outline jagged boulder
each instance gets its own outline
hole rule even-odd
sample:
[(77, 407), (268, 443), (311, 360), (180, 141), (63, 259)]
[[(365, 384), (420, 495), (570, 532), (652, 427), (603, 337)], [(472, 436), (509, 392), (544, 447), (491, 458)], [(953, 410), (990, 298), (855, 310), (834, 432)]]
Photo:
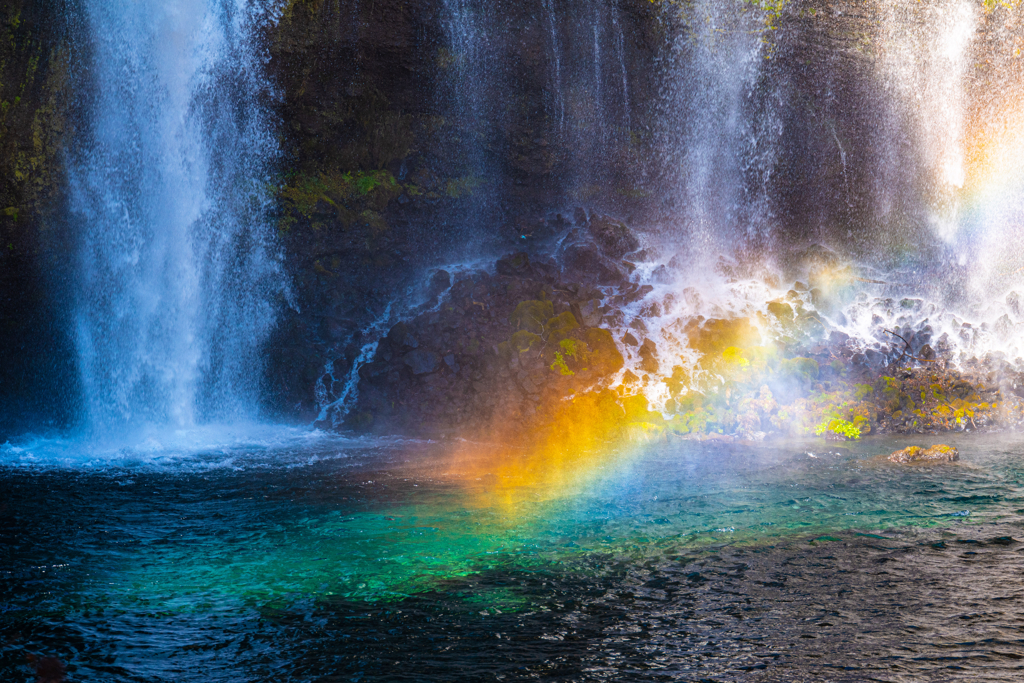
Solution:
[(625, 273), (621, 266), (607, 257), (594, 245), (584, 242), (569, 244), (562, 253), (561, 258), (564, 273), (568, 278), (590, 283), (613, 284), (622, 284), (626, 278)]
[(518, 252), (513, 254), (507, 255), (499, 259), (496, 264), (496, 270), (498, 274), (511, 277), (524, 276), (530, 274), (530, 260), (528, 255), (523, 252)]
[(438, 354), (424, 349), (415, 349), (404, 355), (403, 360), (404, 364), (409, 367), (410, 371), (416, 376), (429, 374), (439, 370), (440, 360)]
[(651, 373), (656, 373), (660, 367), (659, 363), (656, 344), (649, 339), (645, 339), (641, 345), (638, 352), (641, 359), (640, 367), (646, 372)]
[(587, 224), (588, 231), (603, 252), (610, 257), (620, 259), (628, 253), (639, 249), (640, 241), (630, 228), (623, 223), (607, 216), (593, 214)]

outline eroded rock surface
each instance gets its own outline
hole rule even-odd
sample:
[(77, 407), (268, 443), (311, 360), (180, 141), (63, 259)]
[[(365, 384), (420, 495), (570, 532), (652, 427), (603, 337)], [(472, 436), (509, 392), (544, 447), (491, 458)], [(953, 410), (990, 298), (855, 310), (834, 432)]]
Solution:
[(931, 463), (954, 462), (959, 461), (959, 453), (957, 449), (947, 445), (937, 444), (927, 448), (912, 446), (895, 452), (888, 456), (887, 460), (894, 463), (905, 464), (926, 464)]
[[(588, 227), (594, 223), (583, 214), (584, 224), (570, 229), (554, 257), (517, 251), (498, 258), (492, 269), (455, 274), (440, 270), (428, 278), (429, 295), (437, 292), (446, 281), (452, 283), (433, 307), (393, 326), (378, 343), (374, 356), (359, 370), (358, 402), (346, 418), (345, 426), (376, 431), (422, 434), (469, 434), (528, 425), (548, 406), (578, 392), (600, 391), (623, 366), (623, 354), (604, 318), (612, 311), (601, 288), (628, 286), (621, 260), (625, 248), (639, 246), (639, 238), (624, 224), (601, 216), (600, 242)], [(586, 253), (585, 263), (575, 257)]]
[[(716, 264), (717, 287), (762, 292), (767, 297), (731, 311), (708, 300), (715, 290), (677, 284), (652, 285), (652, 253), (624, 223), (582, 211), (543, 247), (509, 253), (480, 270), (437, 271), (424, 277), (427, 302), (388, 331), (358, 369), (357, 401), (328, 416), (322, 425), (411, 434), (501, 438), (537, 432), (562, 410), (561, 431), (602, 423), (591, 435), (599, 442), (604, 432), (662, 438), (724, 438), (756, 441), (775, 436), (818, 436), (839, 442), (879, 433), (927, 433), (1013, 427), (1024, 421), (1024, 370), (998, 355), (955, 359), (946, 338), (909, 323), (858, 339), (841, 331), (843, 303), (835, 291), (849, 291), (859, 276), (824, 247), (813, 250), (788, 274), (733, 260)], [(884, 300), (882, 306), (915, 314), (926, 306), (918, 299)], [(335, 372), (318, 380), (331, 401), (346, 391)], [(947, 452), (902, 455), (915, 463), (949, 456)], [(355, 361), (353, 351), (335, 364), (335, 371)]]

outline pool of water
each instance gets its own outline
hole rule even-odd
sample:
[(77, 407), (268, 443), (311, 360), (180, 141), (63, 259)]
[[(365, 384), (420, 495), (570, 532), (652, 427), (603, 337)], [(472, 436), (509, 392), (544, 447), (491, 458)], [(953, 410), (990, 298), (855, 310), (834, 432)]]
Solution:
[(761, 445), (652, 444), (605, 457), (570, 482), (509, 485), (497, 474), (450, 457), (459, 444), (356, 439), (288, 430), (211, 445), (188, 439), (174, 447), (150, 438), (146, 447), (101, 453), (69, 442), (32, 442), (0, 448), (0, 681), (35, 681), (40, 658), (57, 658), (66, 666), (68, 681), (883, 680), (1019, 680), (1024, 674), (1024, 581), (1021, 577), (1024, 530), (1024, 437), (969, 435), (944, 440), (960, 447), (962, 461), (955, 465), (899, 468), (872, 457), (921, 440), (869, 439), (837, 447), (818, 442)]

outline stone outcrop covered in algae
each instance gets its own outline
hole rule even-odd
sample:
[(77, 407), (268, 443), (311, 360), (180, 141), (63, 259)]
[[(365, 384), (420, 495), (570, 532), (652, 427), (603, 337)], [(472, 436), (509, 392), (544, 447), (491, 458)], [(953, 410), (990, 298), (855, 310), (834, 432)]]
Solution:
[(887, 457), (887, 461), (899, 464), (928, 464), (950, 462), (955, 462), (959, 460), (959, 453), (957, 449), (947, 445), (938, 444), (927, 448), (913, 446), (894, 452)]

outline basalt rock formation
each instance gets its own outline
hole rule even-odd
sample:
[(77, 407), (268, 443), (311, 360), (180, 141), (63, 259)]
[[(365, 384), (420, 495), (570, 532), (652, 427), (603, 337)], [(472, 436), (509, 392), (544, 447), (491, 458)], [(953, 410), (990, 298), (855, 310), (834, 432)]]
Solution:
[[(337, 405), (320, 426), (425, 435), (455, 435), (514, 440), (552, 426), (561, 410), (562, 422), (602, 424), (605, 435), (759, 440), (774, 436), (814, 436), (841, 441), (879, 433), (932, 433), (1012, 426), (1024, 422), (1024, 402), (1017, 395), (1024, 381), (1021, 368), (994, 359), (965, 362), (954, 368), (942, 343), (942, 357), (929, 360), (907, 354), (907, 346), (926, 347), (926, 332), (887, 344), (869, 344), (827, 327), (811, 300), (828, 309), (829, 295), (803, 284), (749, 316), (693, 317), (677, 323), (686, 343), (682, 349), (668, 345), (664, 334), (657, 343), (647, 330), (663, 312), (650, 300), (654, 287), (640, 284), (631, 259), (643, 242), (620, 221), (579, 210), (574, 225), (567, 225), (542, 248), (508, 254), (487, 267), (457, 272), (437, 271), (428, 279), (424, 304), (380, 338), (373, 355), (350, 367), (358, 374), (356, 401)], [(794, 260), (836, 268), (836, 256), (819, 248), (793, 255)], [(335, 372), (318, 380), (334, 402), (352, 389)], [(599, 416), (589, 404), (572, 413), (567, 407), (580, 400), (601, 403)], [(736, 263), (729, 272), (738, 278), (745, 266)], [(613, 225), (616, 240), (606, 239)]]
[[(647, 286), (675, 281), (678, 262), (666, 258), (642, 285), (636, 265), (658, 260), (643, 238), (657, 236), (686, 252), (716, 231), (726, 247), (768, 252), (785, 273), (787, 260), (845, 263), (837, 253), (802, 248), (818, 241), (872, 261), (914, 251), (926, 258), (942, 250), (931, 232), (927, 163), (914, 127), (922, 106), (904, 110), (878, 29), (893, 3), (791, 3), (770, 29), (751, 23), (749, 6), (725, 7), (710, 23), (675, 3), (617, 0), (590, 4), (501, 0), (476, 13), (439, 0), (352, 2), (289, 0), (262, 30), (280, 147), (271, 214), (290, 288), (274, 302), (278, 325), (266, 349), (264, 407), (272, 415), (309, 422), (331, 404), (352, 409), (340, 425), (429, 432), (489, 424), (502, 415), (527, 416), (554, 397), (615, 386), (624, 397), (658, 393), (657, 410), (622, 414), (672, 433), (751, 437), (794, 430), (844, 438), (867, 432), (971, 428), (1015, 422), (1019, 368), (995, 357), (953, 362), (935, 329), (893, 329), (908, 340), (867, 344), (822, 331), (820, 316), (834, 314), (826, 288), (794, 274), (792, 289), (760, 312), (780, 336), (769, 353), (752, 337), (750, 320), (703, 314), (675, 336), (703, 358), (695, 367), (644, 330), (644, 316), (659, 317), (665, 301), (647, 301)], [(0, 12), (5, 41), (0, 46), (0, 276), (3, 280), (0, 390), (19, 411), (77, 395), (70, 278), (80, 250), (66, 229), (64, 151), (73, 150), (89, 90), (80, 77), (90, 58), (73, 3), (62, 9), (48, 0), (10, 0)], [(979, 58), (987, 40), (974, 41), (970, 100), (996, 82), (1009, 93), (1021, 70), (1013, 51)], [(1020, 30), (1007, 7), (978, 14), (978, 35), (999, 37)], [(400, 309), (418, 347), (398, 346), (381, 326)], [(480, 259), (492, 266), (453, 268), (422, 285), (440, 265)], [(407, 316), (403, 307), (414, 298), (433, 302)], [(606, 330), (626, 365), (616, 369), (607, 339)], [(365, 347), (380, 337), (376, 358), (359, 358)], [(699, 287), (685, 286), (678, 297), (700, 297)], [(905, 12), (908, 31), (925, 20)], [(739, 30), (700, 31), (719, 22)], [(736, 264), (707, 264), (724, 272)]]
[(68, 339), (67, 300), (59, 288), (67, 276), (73, 246), (63, 226), (63, 151), (72, 127), (68, 119), (68, 77), (70, 54), (57, 3), (28, 0), (11, 0), (0, 7), (0, 359), (0, 397), (0, 426), (17, 429), (20, 422), (38, 423), (41, 417), (55, 427), (68, 421), (76, 390), (74, 362)]
[(488, 269), (453, 274), (437, 270), (429, 280), (426, 310), (394, 326), (379, 342), (371, 361), (358, 368), (358, 403), (345, 418), (345, 427), (423, 434), (483, 433), (501, 428), (526, 427), (542, 408), (570, 395), (604, 385), (623, 367), (623, 355), (608, 326), (611, 308), (603, 304), (605, 288), (621, 289), (627, 298), (638, 299), (643, 289), (627, 281), (628, 263), (621, 260), (623, 244), (639, 246), (636, 236), (621, 223), (616, 223), (618, 240), (601, 239), (612, 220), (597, 214), (582, 225), (571, 228), (559, 241), (560, 260), (519, 251), (501, 257)]

